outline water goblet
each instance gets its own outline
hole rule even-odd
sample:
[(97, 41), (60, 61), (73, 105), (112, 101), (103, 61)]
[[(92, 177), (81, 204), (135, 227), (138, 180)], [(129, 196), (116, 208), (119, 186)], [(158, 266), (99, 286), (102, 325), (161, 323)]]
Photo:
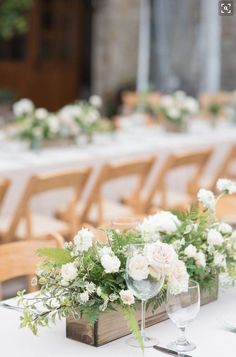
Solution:
[(199, 285), (197, 282), (190, 280), (188, 286), (188, 290), (179, 294), (173, 294), (168, 288), (167, 292), (166, 305), (166, 310), (169, 317), (180, 330), (180, 335), (178, 339), (168, 345), (168, 348), (172, 349), (178, 352), (185, 352), (194, 350), (196, 347), (196, 345), (188, 341), (185, 336), (185, 330), (188, 325), (193, 321), (199, 312), (200, 308), (200, 292)]

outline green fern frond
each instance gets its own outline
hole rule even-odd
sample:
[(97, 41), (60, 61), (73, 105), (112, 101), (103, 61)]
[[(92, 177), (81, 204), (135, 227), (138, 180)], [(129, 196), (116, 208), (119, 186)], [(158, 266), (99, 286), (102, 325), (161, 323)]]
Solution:
[(129, 328), (138, 342), (142, 351), (144, 351), (144, 343), (143, 338), (140, 331), (137, 319), (136, 320), (135, 309), (129, 306), (130, 307), (122, 307), (122, 311), (125, 319)]
[(55, 263), (56, 265), (61, 266), (61, 265), (69, 263), (73, 261), (72, 257), (71, 257), (69, 252), (61, 248), (41, 248), (37, 250), (37, 254), (40, 256), (47, 258)]

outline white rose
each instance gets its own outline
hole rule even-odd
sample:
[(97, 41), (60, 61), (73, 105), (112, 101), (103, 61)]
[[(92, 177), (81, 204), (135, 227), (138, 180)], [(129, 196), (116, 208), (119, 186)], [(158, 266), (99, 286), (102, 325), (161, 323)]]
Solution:
[(205, 255), (204, 253), (200, 251), (201, 252), (196, 253), (195, 258), (195, 259), (197, 266), (205, 268), (206, 266), (206, 260)]
[(147, 217), (143, 220), (143, 222), (139, 225), (139, 229), (144, 240), (145, 241), (155, 241), (159, 239), (160, 239), (160, 234), (157, 229), (156, 224), (155, 215)]
[(213, 261), (215, 266), (220, 267), (221, 267), (225, 268), (226, 266), (226, 260), (224, 255), (216, 251), (214, 254), (214, 261)]
[(197, 251), (196, 247), (191, 244), (189, 245), (185, 248), (184, 253), (188, 258), (194, 258), (197, 252)]
[(88, 302), (89, 298), (89, 294), (87, 291), (82, 293), (79, 295), (80, 300), (84, 303)]
[(177, 258), (176, 252), (174, 250), (172, 246), (165, 243), (159, 242), (155, 242), (157, 243), (147, 244), (145, 248), (145, 255), (147, 258), (148, 262), (155, 270), (160, 271), (160, 270), (164, 273), (168, 273), (172, 267), (172, 266)]
[(224, 234), (231, 234), (233, 229), (232, 228), (229, 224), (225, 223), (221, 223), (218, 228), (221, 233)]
[(139, 281), (147, 278), (149, 274), (148, 261), (146, 257), (140, 254), (136, 254), (138, 255), (134, 255), (129, 261), (128, 270), (129, 274), (134, 280), (138, 280)]
[(13, 104), (13, 112), (15, 116), (20, 117), (24, 115), (30, 114), (32, 113), (34, 109), (34, 105), (32, 101), (30, 99), (26, 99), (24, 98)]
[(96, 285), (92, 282), (86, 282), (85, 285), (85, 287), (88, 293), (91, 294), (95, 292), (96, 290)]
[(75, 279), (77, 275), (77, 269), (73, 263), (69, 263), (62, 265), (61, 270), (62, 281), (65, 283), (71, 281)]
[(92, 95), (89, 100), (90, 104), (95, 107), (100, 108), (102, 105), (102, 100), (100, 96), (96, 95)]
[(207, 236), (207, 241), (210, 247), (211, 246), (220, 246), (222, 245), (224, 241), (223, 237), (221, 233), (215, 229), (210, 229)]
[(175, 295), (185, 291), (187, 291), (188, 288), (189, 276), (186, 269), (184, 262), (177, 260), (172, 268), (172, 270), (170, 273), (168, 283), (168, 287), (171, 293)]
[(101, 257), (101, 263), (103, 267), (104, 268), (106, 273), (114, 273), (119, 271), (120, 265), (121, 264), (119, 258), (114, 255), (113, 255), (106, 254)]
[(127, 305), (131, 305), (135, 303), (135, 299), (134, 296), (130, 290), (121, 290), (120, 292), (120, 296), (123, 303)]
[(40, 120), (43, 120), (47, 118), (49, 114), (47, 110), (44, 108), (39, 108), (35, 110), (35, 117)]
[(112, 303), (113, 302), (117, 300), (119, 296), (116, 294), (113, 293), (109, 295), (109, 299)]
[(74, 243), (76, 247), (77, 251), (83, 252), (84, 251), (88, 251), (89, 248), (92, 247), (93, 243), (94, 235), (90, 230), (86, 228), (82, 228), (77, 234), (74, 238)]
[(236, 192), (236, 183), (234, 181), (224, 178), (218, 180), (216, 185), (218, 190), (221, 192), (224, 192), (228, 194), (232, 194)]
[(204, 189), (200, 189), (197, 195), (198, 201), (206, 208), (212, 210), (214, 210), (216, 202), (215, 196), (214, 195), (211, 191)]

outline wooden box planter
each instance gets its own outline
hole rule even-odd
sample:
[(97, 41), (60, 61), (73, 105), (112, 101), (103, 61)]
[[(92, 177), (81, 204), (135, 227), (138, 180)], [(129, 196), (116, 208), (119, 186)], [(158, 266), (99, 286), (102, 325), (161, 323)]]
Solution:
[[(103, 313), (100, 317), (98, 322), (96, 322), (94, 326), (89, 326), (87, 322), (83, 319), (78, 320), (68, 317), (66, 323), (66, 336), (71, 339), (85, 343), (97, 347), (127, 335), (131, 333), (130, 332), (124, 319), (119, 307), (118, 307), (117, 311), (111, 311)], [(158, 323), (164, 320), (168, 319), (165, 309), (165, 305), (161, 305), (153, 315), (151, 307), (146, 314), (146, 327), (148, 327)], [(218, 296), (218, 286), (217, 286), (209, 291), (206, 290), (201, 293), (201, 305), (204, 305), (216, 300), (217, 300)], [(139, 320), (140, 318), (140, 312), (138, 310), (136, 315)]]

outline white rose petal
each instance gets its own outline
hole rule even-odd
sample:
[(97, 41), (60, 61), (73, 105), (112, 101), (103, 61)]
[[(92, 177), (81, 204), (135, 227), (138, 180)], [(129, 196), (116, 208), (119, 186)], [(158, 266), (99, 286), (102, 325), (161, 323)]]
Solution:
[(189, 245), (185, 248), (184, 253), (188, 258), (194, 258), (197, 252), (197, 251), (196, 247), (191, 244)]
[(131, 305), (135, 303), (135, 299), (134, 296), (130, 290), (121, 290), (120, 292), (120, 296), (123, 303), (127, 305)]
[(211, 191), (204, 189), (200, 189), (197, 195), (198, 201), (206, 208), (212, 210), (214, 210), (216, 202), (215, 196), (214, 195)]
[(62, 281), (65, 283), (71, 281), (75, 279), (77, 275), (77, 269), (73, 263), (69, 263), (62, 265), (61, 270)]
[(224, 239), (221, 233), (215, 229), (210, 229), (207, 236), (207, 241), (210, 247), (211, 246), (221, 246), (223, 244), (224, 240)]
[(168, 287), (171, 293), (175, 295), (188, 290), (189, 275), (188, 274), (184, 262), (181, 261), (177, 259), (170, 273), (168, 283)]
[(92, 247), (93, 243), (94, 235), (90, 230), (86, 228), (82, 228), (77, 234), (74, 238), (74, 243), (76, 247), (77, 251), (81, 252), (85, 251), (89, 251), (87, 250)]
[(140, 254), (135, 254), (129, 261), (128, 272), (131, 277), (135, 280), (137, 280), (139, 281), (147, 278), (149, 274), (148, 261), (146, 257)]
[(177, 258), (177, 255), (175, 251), (172, 246), (165, 243), (159, 242), (155, 242), (157, 243), (147, 244), (145, 248), (145, 255), (147, 258), (149, 265), (158, 271), (162, 271), (164, 273), (168, 273), (171, 269), (173, 265)]
[(106, 273), (115, 273), (119, 271), (120, 265), (121, 263), (119, 259), (114, 255), (104, 254), (101, 258), (101, 263), (104, 268)]
[(218, 180), (216, 185), (218, 190), (221, 192), (224, 192), (228, 194), (232, 194), (236, 192), (236, 182), (233, 181), (225, 178), (223, 178)]

